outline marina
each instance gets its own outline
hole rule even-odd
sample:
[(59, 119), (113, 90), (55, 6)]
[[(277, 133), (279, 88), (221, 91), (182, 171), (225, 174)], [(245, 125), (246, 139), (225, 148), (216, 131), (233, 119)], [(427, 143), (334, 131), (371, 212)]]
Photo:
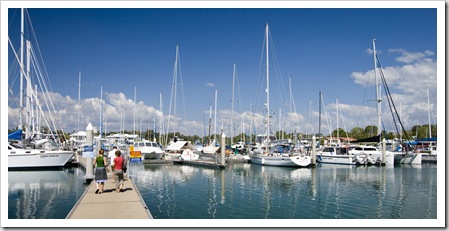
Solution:
[[(1, 186), (8, 192), (2, 194), (3, 227), (324, 227), (442, 227), (446, 221), (444, 134), (437, 127), (436, 72), (436, 9), (384, 9), (305, 9), (298, 8), (218, 9), (205, 13), (204, 9), (126, 8), (42, 8), (7, 8), (8, 34), (8, 148), (3, 150), (2, 167), (9, 171)], [(341, 23), (341, 31), (333, 31), (335, 41), (308, 37), (319, 31), (331, 31), (326, 24), (336, 16), (347, 18), (349, 23)], [(389, 33), (379, 33), (377, 23), (370, 19), (383, 12), (383, 22), (395, 22)], [(78, 74), (78, 100), (73, 98), (75, 84), (71, 82), (74, 72)], [(76, 71), (65, 65), (73, 56), (78, 56)], [(288, 69), (288, 91), (285, 86), (280, 63)], [(115, 177), (124, 175), (124, 188), (116, 188)], [(423, 25), (410, 22), (396, 15), (411, 15)], [(428, 35), (413, 43), (407, 33)], [(325, 104), (322, 92), (328, 97), (337, 97), (334, 103)], [(180, 50), (183, 54), (186, 77), (182, 76)], [(327, 21), (310, 17), (312, 11), (321, 14)], [(106, 38), (111, 28), (124, 33)], [(184, 19), (196, 15), (198, 19), (186, 25)], [(319, 96), (317, 108), (312, 109), (312, 98)], [(53, 51), (66, 51), (64, 60)], [(86, 27), (71, 23), (85, 19)], [(57, 91), (52, 89), (49, 79), (56, 81)], [(44, 37), (42, 46), (37, 43), (37, 35)], [(93, 30), (90, 25), (102, 25), (102, 30)], [(72, 40), (75, 36), (90, 37), (85, 40)], [(231, 61), (240, 62), (232, 65), (232, 94), (231, 96)], [(376, 49), (377, 38), (372, 34), (379, 35), (380, 49)], [(437, 129), (440, 135), (440, 148), (437, 148)], [(51, 64), (48, 73), (43, 57)], [(81, 82), (81, 69), (88, 78)], [(348, 37), (355, 29), (361, 34)], [(183, 37), (177, 33), (192, 30)], [(125, 96), (134, 91), (133, 100)], [(379, 53), (387, 64), (381, 65)], [(397, 34), (393, 28), (405, 28)], [(250, 20), (241, 15), (257, 16)], [(137, 99), (137, 86), (142, 89)], [(59, 35), (62, 25), (66, 33)], [(85, 52), (94, 50), (92, 57)], [(308, 116), (305, 111), (308, 97)], [(300, 104), (297, 111), (295, 97)], [(172, 37), (182, 41), (174, 43)], [(71, 46), (60, 47), (63, 42)], [(411, 25), (418, 27), (409, 31)]]
[[(57, 171), (9, 171), (8, 219), (99, 219), (139, 219), (139, 225), (146, 226), (158, 224), (167, 225), (165, 219), (307, 219), (326, 219), (331, 220), (364, 219), (365, 223), (345, 224), (349, 226), (373, 224), (369, 220), (378, 222), (397, 220), (401, 225), (407, 226), (403, 219), (414, 225), (413, 219), (430, 219), (434, 221), (438, 218), (437, 175), (437, 164), (407, 165), (399, 165), (392, 167), (319, 164), (314, 168), (296, 168), (256, 165), (248, 163), (232, 163), (221, 169), (181, 164), (175, 164), (171, 161), (155, 163), (130, 162), (128, 170), (129, 178), (125, 183), (125, 192), (117, 193), (111, 189), (114, 185), (108, 181), (105, 192), (100, 195), (94, 193), (95, 183), (83, 184), (82, 179), (86, 172), (80, 168), (72, 167)], [(126, 207), (119, 215), (107, 206), (112, 198)], [(73, 196), (67, 195), (68, 190), (79, 192)], [(321, 222), (308, 225), (321, 227)], [(24, 177), (24, 174), (36, 176), (34, 178)], [(155, 221), (141, 221), (152, 217)], [(290, 226), (299, 227), (294, 221)], [(251, 223), (254, 227), (259, 225)], [(425, 226), (429, 224), (420, 223)]]

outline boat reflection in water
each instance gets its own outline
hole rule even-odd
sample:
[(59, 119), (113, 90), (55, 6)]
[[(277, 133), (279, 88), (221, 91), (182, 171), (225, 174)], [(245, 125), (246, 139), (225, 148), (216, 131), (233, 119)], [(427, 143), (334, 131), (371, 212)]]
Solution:
[(8, 171), (8, 219), (64, 219), (81, 196), (88, 185), (83, 185), (81, 178), (85, 173), (77, 168), (67, 168), (63, 170), (33, 171)]
[(430, 165), (414, 166), (387, 167), (339, 165), (319, 165), (315, 168), (295, 168), (255, 165), (243, 163), (229, 164), (224, 170), (220, 170), (178, 165), (144, 165), (140, 167), (142, 172), (136, 175), (135, 182), (155, 219), (207, 219), (211, 218), (226, 219), (352, 219), (435, 219), (437, 212), (436, 167)]

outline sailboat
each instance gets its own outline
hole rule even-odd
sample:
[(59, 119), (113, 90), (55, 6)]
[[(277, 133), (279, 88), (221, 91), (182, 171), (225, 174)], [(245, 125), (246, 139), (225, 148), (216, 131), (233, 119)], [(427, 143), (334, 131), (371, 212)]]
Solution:
[(267, 82), (266, 95), (266, 107), (267, 111), (266, 118), (266, 130), (264, 135), (258, 135), (256, 138), (256, 149), (251, 152), (250, 157), (251, 163), (262, 165), (279, 166), (302, 167), (308, 167), (311, 163), (311, 156), (300, 155), (299, 153), (294, 153), (290, 147), (287, 140), (276, 140), (276, 137), (270, 133), (270, 123), (269, 84), (269, 48), (268, 44), (269, 40), (269, 27), (267, 22), (265, 30), (266, 42), (266, 78)]
[[(372, 160), (376, 163), (382, 162), (388, 165), (397, 164), (421, 164), (422, 160), (422, 154), (410, 152), (402, 149), (402, 146), (398, 150), (392, 151), (386, 151), (385, 161), (381, 158), (383, 158), (382, 150), (376, 147), (370, 146), (355, 146), (351, 148), (350, 153), (356, 155), (360, 157), (365, 156), (367, 160)], [(378, 132), (377, 136), (369, 138), (372, 141), (378, 142), (380, 147), (382, 135), (381, 130), (382, 132), (381, 104), (382, 100), (381, 95), (381, 90), (378, 78), (380, 76), (387, 93), (387, 97), (390, 108), (394, 111), (393, 115), (397, 115), (393, 119), (393, 121), (397, 119), (403, 130), (402, 122), (396, 112), (395, 107), (387, 86), (377, 55), (375, 43), (375, 38), (372, 42), (373, 48), (374, 68), (374, 72), (376, 81), (376, 85), (377, 119)], [(360, 140), (357, 142), (361, 142)]]
[[(215, 155), (220, 147), (218, 142), (216, 138), (216, 130), (217, 124), (216, 126), (217, 118), (216, 120), (217, 110), (217, 95), (218, 93), (216, 89), (215, 92), (215, 111), (214, 116), (215, 114), (214, 127), (214, 137), (207, 146), (203, 147), (202, 152), (204, 154)], [(211, 112), (210, 110), (210, 114), (211, 116)], [(211, 121), (211, 117), (210, 115), (210, 119)]]
[[(250, 159), (246, 152), (245, 144), (246, 143), (242, 141), (235, 143), (233, 141), (233, 137), (235, 136), (234, 125), (234, 114), (235, 92), (234, 87), (235, 89), (236, 69), (236, 64), (234, 64), (233, 71), (232, 92), (231, 121), (231, 127), (230, 146), (232, 151), (227, 158), (227, 161), (238, 162), (250, 162)], [(244, 125), (242, 120), (242, 134), (244, 134), (244, 129), (243, 131)]]
[[(168, 144), (166, 143), (165, 146), (164, 158), (167, 159), (176, 159), (176, 160), (189, 158), (187, 159), (191, 160), (199, 159), (199, 155), (192, 152), (196, 148), (188, 141), (182, 141), (176, 134), (176, 127), (174, 127), (173, 130), (173, 139)], [(167, 143), (169, 139), (170, 127), (170, 123), (172, 104), (173, 99), (173, 115), (177, 116), (176, 115), (176, 111), (177, 107), (176, 103), (177, 97), (178, 73), (180, 69), (179, 60), (179, 47), (177, 43), (176, 50), (174, 68), (173, 76), (172, 91), (170, 101), (168, 119), (167, 123), (167, 127), (165, 141)], [(176, 126), (176, 122), (174, 125)]]
[(437, 161), (437, 139), (436, 137), (432, 137), (431, 120), (430, 109), (430, 103), (429, 90), (427, 87), (427, 95), (428, 117), (428, 121), (429, 125), (428, 130), (429, 137), (427, 138), (416, 140), (416, 142), (417, 152), (422, 153), (422, 162), (432, 163), (436, 163)]
[[(50, 128), (49, 122), (55, 127), (55, 121), (47, 121), (44, 115), (42, 107), (37, 96), (37, 86), (33, 90), (31, 80), (31, 74), (32, 72), (31, 63), (36, 63), (35, 56), (32, 57), (31, 52), (36, 52), (28, 39), (26, 42), (26, 56), (27, 64), (25, 70), (24, 59), (24, 25), (25, 9), (21, 9), (21, 46), (20, 61), (16, 54), (16, 58), (20, 67), (20, 79), (19, 122), (18, 130), (8, 136), (8, 169), (21, 168), (44, 168), (62, 167), (75, 155), (74, 151), (62, 150), (68, 148), (62, 146), (59, 134), (50, 134), (46, 137), (39, 131), (40, 123), (41, 116)], [(43, 81), (43, 76), (39, 73), (34, 73), (39, 78)], [(26, 82), (26, 87), (25, 91), (22, 90), (23, 86), (23, 78)], [(23, 125), (22, 113), (26, 115), (25, 122)], [(10, 43), (12, 50), (16, 53), (12, 44)], [(59, 145), (52, 145), (58, 141)], [(26, 105), (22, 106), (25, 100)], [(25, 126), (25, 131), (21, 129)], [(23, 139), (23, 132), (25, 138)]]

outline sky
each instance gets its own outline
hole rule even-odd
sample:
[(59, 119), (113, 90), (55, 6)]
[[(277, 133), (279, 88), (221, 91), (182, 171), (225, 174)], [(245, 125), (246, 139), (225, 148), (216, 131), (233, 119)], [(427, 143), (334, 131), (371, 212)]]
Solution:
[[(118, 2), (112, 3), (108, 9), (106, 4), (80, 6), (58, 2), (51, 6), (13, 3), (2, 3), (2, 32), (2, 50), (8, 50), (7, 57), (2, 53), (2, 77), (7, 66), (8, 83), (2, 85), (2, 92), (8, 92), (8, 129), (18, 125), (19, 71), (13, 49), (18, 53), (20, 46), (20, 7), (26, 7), (51, 88), (51, 97), (63, 130), (68, 133), (85, 129), (88, 123), (99, 129), (101, 111), (103, 131), (140, 130), (155, 129), (161, 131), (160, 118), (164, 118), (164, 132), (174, 130), (186, 135), (208, 136), (209, 117), (212, 113), (212, 133), (223, 130), (227, 136), (231, 136), (231, 124), (234, 124), (235, 133), (263, 133), (266, 100), (265, 25), (269, 25), (270, 112), (272, 121), (271, 130), (275, 132), (281, 127), (285, 132), (318, 133), (319, 95), (321, 91), (323, 100), (321, 133), (328, 134), (338, 126), (345, 130), (377, 124), (373, 67), (373, 38), (376, 38), (376, 48), (387, 83), (406, 130), (415, 125), (427, 125), (429, 108), (431, 125), (444, 120), (444, 115), (437, 117), (438, 111), (444, 113), (445, 99), (436, 90), (444, 91), (444, 68), (437, 71), (437, 62), (444, 66), (444, 33), (439, 30), (444, 27), (444, 2), (422, 4), (409, 2), (370, 4), (354, 3), (349, 4), (335, 1), (324, 8), (320, 5), (291, 2), (275, 4), (271, 2), (239, 4), (229, 2), (223, 5), (208, 3), (200, 5), (183, 3), (175, 6), (168, 3), (154, 5), (149, 2), (128, 5)], [(385, 130), (393, 131), (394, 127), (387, 104), (382, 105)], [(176, 94), (172, 90), (177, 44), (179, 49)], [(233, 88), (234, 92), (234, 109), (232, 113)], [(27, 26), (26, 33), (32, 30)]]

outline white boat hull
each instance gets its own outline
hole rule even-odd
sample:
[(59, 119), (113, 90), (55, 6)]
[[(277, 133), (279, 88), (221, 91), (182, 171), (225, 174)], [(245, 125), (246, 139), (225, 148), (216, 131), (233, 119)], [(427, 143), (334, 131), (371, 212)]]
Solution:
[(57, 151), (35, 150), (29, 150), (25, 149), (23, 150), (9, 150), (8, 157), (8, 168), (42, 168), (63, 167), (74, 155), (74, 151)]
[(232, 162), (244, 162), (246, 163), (250, 162), (250, 157), (248, 155), (236, 154), (231, 154), (227, 159), (227, 161)]
[(352, 155), (333, 155), (317, 154), (316, 157), (317, 162), (321, 163), (338, 164), (343, 164), (354, 165), (357, 163)]
[(394, 153), (395, 158), (394, 159), (394, 163), (397, 164), (410, 164), (421, 165), (422, 163), (422, 154), (420, 153)]
[(303, 156), (297, 155), (299, 156), (293, 156), (289, 158), (297, 165), (302, 167), (306, 167), (310, 165), (312, 161), (311, 162), (311, 157), (309, 156)]
[(207, 146), (203, 148), (202, 151), (203, 153), (208, 154), (213, 154), (217, 153), (217, 152), (219, 148), (220, 147), (211, 146)]
[(158, 160), (162, 158), (163, 154), (164, 153), (160, 153), (152, 152), (150, 153), (142, 153), (141, 156), (142, 160), (149, 159), (156, 159)]
[(274, 166), (296, 167), (305, 167), (311, 164), (311, 158), (307, 156), (295, 156), (291, 157), (277, 156), (266, 156), (254, 155), (250, 155), (251, 164), (252, 163), (261, 165)]
[[(358, 155), (366, 155), (376, 163), (382, 163), (382, 160), (383, 156), (382, 152), (377, 152), (379, 153), (360, 154)], [(388, 165), (394, 165), (394, 154), (388, 151), (385, 157), (385, 164)]]
[(183, 160), (187, 160), (191, 161), (200, 159), (199, 158), (199, 155), (194, 153), (193, 152), (192, 150), (188, 149), (186, 149), (186, 151), (185, 149), (181, 155), (181, 159)]
[(181, 158), (181, 154), (179, 153), (165, 153), (164, 156), (165, 159), (168, 160), (179, 160)]

